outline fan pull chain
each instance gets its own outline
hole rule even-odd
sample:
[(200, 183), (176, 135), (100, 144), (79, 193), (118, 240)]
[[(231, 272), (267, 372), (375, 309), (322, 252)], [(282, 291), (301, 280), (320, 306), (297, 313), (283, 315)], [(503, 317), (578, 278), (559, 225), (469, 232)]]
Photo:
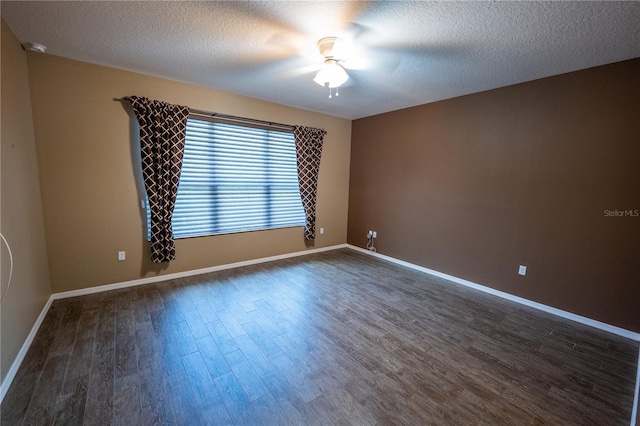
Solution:
[[(329, 97), (330, 99), (333, 98), (332, 92), (332, 88), (329, 88)], [(340, 96), (339, 95), (339, 88), (336, 87), (335, 94), (336, 97)]]

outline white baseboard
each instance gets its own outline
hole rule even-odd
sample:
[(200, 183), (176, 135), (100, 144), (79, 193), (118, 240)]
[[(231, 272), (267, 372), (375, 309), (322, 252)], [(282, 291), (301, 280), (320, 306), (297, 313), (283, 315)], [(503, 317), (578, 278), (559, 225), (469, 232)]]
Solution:
[[(633, 332), (625, 329), (555, 308), (488, 287), (460, 278), (404, 261), (388, 256), (355, 246), (348, 244), (348, 248), (364, 253), (404, 266), (469, 287), (536, 309), (595, 328), (639, 342), (640, 342), (640, 333)], [(638, 406), (640, 391), (640, 343), (639, 349), (634, 400), (631, 419), (630, 426), (636, 426), (638, 411)]]
[[(51, 305), (54, 300), (96, 293), (196, 275), (263, 263), (343, 248), (347, 248), (364, 253), (404, 266), (466, 286), (527, 306), (611, 333), (640, 342), (640, 333), (634, 332), (542, 304), (481, 285), (447, 274), (364, 249), (359, 247), (347, 244), (341, 244), (332, 246), (250, 260), (194, 270), (145, 278), (82, 289), (52, 294), (42, 310), (20, 350), (0, 387), (0, 404), (4, 398), (31, 344)], [(635, 426), (640, 382), (640, 353), (639, 361), (631, 426)]]
[(102, 292), (152, 283), (229, 269), (252, 265), (322, 252), (334, 250), (347, 247), (347, 243), (326, 247), (313, 249), (239, 262), (211, 267), (145, 278), (82, 289), (52, 294), (48, 300), (17, 355), (13, 363), (0, 387), (0, 403), (2, 402), (31, 344), (51, 305), (54, 300)]
[(50, 296), (35, 322), (30, 332), (24, 342), (15, 359), (0, 386), (0, 403), (2, 402), (6, 394), (18, 371), (20, 366), (30, 347), (52, 303), (54, 299)]
[(592, 319), (520, 297), (485, 286), (457, 277), (444, 273), (374, 252), (352, 245), (348, 245), (348, 248), (364, 253), (404, 266), (435, 276), (490, 294), (530, 307), (564, 318), (586, 325), (614, 334), (640, 342), (640, 333), (638, 333)]
[(54, 300), (91, 294), (141, 285), (208, 273), (274, 261), (317, 253), (321, 252), (334, 250), (347, 247), (347, 244), (342, 244), (326, 247), (313, 249), (261, 258), (204, 268), (150, 277), (128, 281), (75, 290), (65, 292), (55, 293), (52, 296)]
[(631, 426), (636, 426), (638, 423), (638, 411), (640, 392), (640, 349), (639, 347), (638, 362), (638, 368), (636, 378), (636, 382), (634, 399), (633, 406), (631, 422)]

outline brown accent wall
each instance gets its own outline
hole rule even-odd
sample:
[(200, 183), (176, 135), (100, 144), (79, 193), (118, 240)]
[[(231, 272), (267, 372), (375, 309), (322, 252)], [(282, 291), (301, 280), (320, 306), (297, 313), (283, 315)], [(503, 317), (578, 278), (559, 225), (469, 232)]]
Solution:
[(0, 229), (10, 245), (14, 260), (14, 266), (10, 286), (7, 290), (10, 270), (10, 258), (6, 247), (2, 243), (2, 252), (0, 288), (4, 295), (1, 306), (0, 333), (0, 377), (3, 383), (10, 368), (51, 294), (51, 289), (49, 280), (44, 228), (39, 185), (26, 56), (18, 41), (3, 20), (1, 26), (1, 148)]
[[(128, 95), (143, 96), (200, 109), (276, 122), (307, 125), (327, 129), (321, 164), (318, 193), (317, 227), (325, 227), (325, 233), (317, 236), (314, 247), (321, 248), (346, 242), (351, 121), (177, 82), (29, 51), (28, 59), (48, 253), (49, 257), (51, 283), (54, 293), (203, 268), (306, 250), (302, 227), (177, 240), (177, 259), (169, 264), (157, 265), (151, 263), (140, 201), (143, 196), (138, 156), (137, 123), (127, 104), (113, 100)], [(117, 261), (117, 251), (126, 251), (127, 260)]]
[[(640, 58), (357, 120), (353, 122), (349, 202), (348, 243), (364, 248), (368, 229), (377, 230), (378, 252), (538, 302), (640, 333), (640, 123)], [(517, 274), (519, 264), (529, 267), (524, 277)]]

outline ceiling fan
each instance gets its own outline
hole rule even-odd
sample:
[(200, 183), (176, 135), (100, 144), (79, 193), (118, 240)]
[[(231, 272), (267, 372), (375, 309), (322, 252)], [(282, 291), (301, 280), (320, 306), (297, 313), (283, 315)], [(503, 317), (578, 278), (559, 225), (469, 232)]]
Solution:
[(321, 68), (317, 73), (313, 80), (318, 84), (329, 89), (329, 98), (332, 98), (332, 89), (336, 89), (334, 95), (339, 96), (338, 88), (348, 80), (349, 76), (344, 68), (339, 63), (344, 60), (346, 52), (344, 48), (344, 40), (338, 37), (333, 36), (320, 39), (317, 43), (320, 53), (324, 58), (324, 63)]
[(366, 79), (365, 73), (374, 75), (381, 72), (388, 74), (394, 71), (399, 65), (401, 61), (401, 55), (397, 49), (385, 46), (384, 40), (380, 34), (370, 28), (360, 24), (350, 22), (342, 27), (332, 30), (333, 35), (320, 38), (314, 45), (308, 34), (300, 32), (280, 32), (272, 35), (268, 40), (268, 44), (286, 52), (286, 57), (277, 60), (285, 71), (287, 76), (309, 75), (309, 79), (321, 86), (329, 89), (329, 99), (339, 95), (339, 88), (357, 84), (362, 79)]

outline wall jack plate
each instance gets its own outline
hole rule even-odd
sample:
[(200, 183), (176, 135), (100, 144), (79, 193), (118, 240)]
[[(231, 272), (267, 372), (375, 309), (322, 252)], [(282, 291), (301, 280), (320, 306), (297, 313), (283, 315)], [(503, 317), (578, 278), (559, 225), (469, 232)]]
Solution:
[(522, 265), (519, 266), (518, 274), (523, 276), (526, 275), (527, 267)]

